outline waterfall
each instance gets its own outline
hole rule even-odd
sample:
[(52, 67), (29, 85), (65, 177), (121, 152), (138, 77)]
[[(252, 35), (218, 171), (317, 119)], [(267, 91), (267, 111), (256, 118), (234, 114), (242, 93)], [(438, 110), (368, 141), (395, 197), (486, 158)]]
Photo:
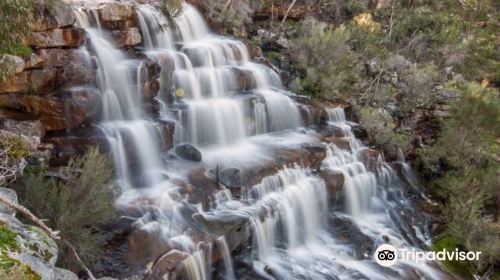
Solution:
[[(185, 129), (185, 140), (198, 146), (217, 145), (227, 145), (246, 139), (248, 136), (297, 127), (300, 126), (300, 115), (297, 107), (291, 99), (283, 94), (279, 77), (269, 69), (255, 63), (251, 62), (249, 52), (243, 43), (210, 34), (207, 27), (200, 14), (192, 6), (184, 5), (182, 14), (176, 18), (174, 24), (168, 24), (164, 16), (151, 5), (141, 5), (138, 11), (140, 28), (146, 39), (147, 54), (153, 61), (174, 61), (175, 66), (172, 75), (174, 86), (173, 92), (182, 92), (183, 96), (172, 96), (176, 103), (186, 104), (187, 108), (186, 118), (183, 125)], [(251, 98), (234, 95), (240, 90), (248, 90)], [(171, 34), (178, 34), (177, 39)]]
[[(325, 126), (340, 129), (349, 148), (325, 142), (312, 127), (304, 127), (299, 108), (282, 85), (278, 74), (266, 66), (252, 62), (249, 50), (242, 42), (212, 34), (198, 11), (184, 2), (181, 14), (169, 21), (154, 5), (134, 3), (136, 7), (137, 23), (143, 38), (143, 47), (138, 50), (162, 67), (159, 76), (160, 89), (156, 99), (161, 106), (158, 120), (143, 111), (144, 99), (141, 87), (146, 69), (143, 59), (131, 58), (125, 51), (115, 48), (94, 8), (76, 10), (79, 25), (87, 31), (90, 45), (84, 52), (97, 58), (98, 86), (102, 94), (103, 116), (99, 126), (107, 138), (116, 168), (117, 182), (122, 188), (116, 205), (139, 216), (136, 226), (151, 235), (158, 243), (190, 254), (182, 263), (186, 277), (193, 280), (238, 279), (245, 275), (237, 269), (246, 266), (263, 279), (376, 279), (420, 277), (438, 279), (443, 275), (431, 264), (402, 263), (390, 268), (379, 267), (363, 246), (378, 246), (388, 239), (406, 248), (417, 248), (424, 243), (425, 232), (408, 224), (406, 214), (413, 211), (412, 203), (403, 194), (404, 184), (381, 155), (367, 161), (367, 153), (376, 153), (357, 140), (342, 108), (327, 109), (328, 121)], [(176, 122), (175, 144), (186, 142), (196, 146), (204, 156), (201, 162), (189, 162), (161, 150), (162, 136), (157, 127), (159, 119)], [(282, 154), (308, 147), (324, 148), (326, 155), (319, 168), (309, 168), (290, 163), (281, 164)], [(233, 245), (231, 237), (199, 222), (210, 219), (223, 223), (228, 219), (245, 220), (238, 230), (244, 238), (248, 232), (248, 251), (244, 248), (232, 253)], [(250, 186), (221, 187), (221, 169), (233, 168), (234, 174), (244, 173), (240, 169), (257, 166), (264, 175), (262, 180)], [(322, 172), (341, 175), (344, 181), (340, 195), (345, 200), (338, 205), (330, 199), (329, 183), (321, 176)], [(245, 258), (244, 264), (233, 262), (232, 257)], [(213, 270), (220, 264), (224, 265), (224, 272)], [(410, 170), (405, 168), (405, 176), (410, 180)], [(203, 188), (201, 194), (196, 192), (195, 187)], [(300, 159), (303, 154), (292, 154)]]

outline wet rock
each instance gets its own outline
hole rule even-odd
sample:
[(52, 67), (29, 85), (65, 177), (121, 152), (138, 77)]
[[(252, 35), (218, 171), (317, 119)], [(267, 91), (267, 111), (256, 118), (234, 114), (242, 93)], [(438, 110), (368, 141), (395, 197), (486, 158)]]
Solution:
[(35, 48), (50, 48), (63, 47), (76, 48), (80, 47), (85, 43), (86, 39), (86, 34), (85, 30), (77, 27), (70, 28), (60, 29), (55, 29), (44, 31), (36, 32), (32, 32), (28, 40), (28, 44)]
[(174, 147), (174, 149), (176, 154), (180, 157), (186, 160), (192, 161), (201, 162), (202, 158), (202, 155), (200, 151), (195, 147), (189, 144), (180, 144)]
[(301, 108), (300, 106), (302, 119), (303, 119), (305, 124), (310, 125), (314, 124), (323, 125), (327, 123), (328, 117), (324, 104), (323, 104), (307, 96), (293, 95), (295, 96), (289, 96), (295, 101), (302, 105)]
[(320, 170), (319, 175), (323, 180), (327, 189), (329, 196), (330, 199), (335, 201), (337, 202), (341, 201), (340, 197), (341, 198), (345, 179), (343, 174), (339, 172), (335, 172), (330, 170)]
[(70, 26), (73, 25), (76, 19), (72, 8), (70, 4), (64, 1), (37, 0), (33, 1), (34, 16), (34, 20), (32, 24), (32, 29), (35, 31), (46, 31), (46, 30)]
[(159, 145), (161, 152), (165, 152), (169, 150), (173, 147), (173, 141), (175, 129), (175, 123), (171, 121), (158, 121), (154, 124), (157, 129), (158, 133), (158, 138), (160, 142)]
[(3, 130), (20, 135), (28, 137), (35, 137), (40, 139), (44, 137), (45, 133), (45, 130), (42, 124), (39, 120), (21, 120), (5, 119), (0, 121), (0, 128)]
[(351, 128), (353, 133), (355, 137), (363, 141), (368, 139), (368, 134), (366, 130), (367, 129), (365, 129), (359, 125), (353, 125)]
[(148, 100), (155, 98), (158, 94), (160, 87), (160, 83), (156, 80), (148, 82), (147, 82), (142, 86), (142, 90), (143, 96), (145, 99), (150, 99)]
[(256, 87), (256, 83), (252, 73), (249, 71), (244, 70), (236, 68), (234, 68), (234, 73), (236, 76), (237, 84), (239, 89), (244, 91), (248, 91), (253, 89)]
[(346, 150), (351, 150), (350, 142), (349, 142), (348, 138), (341, 137), (337, 137), (333, 136), (334, 137), (325, 137), (323, 140), (326, 142), (334, 144), (336, 146), (341, 149)]
[(90, 147), (95, 146), (99, 147), (102, 152), (107, 151), (107, 141), (103, 133), (100, 129), (89, 127), (85, 128), (78, 128), (80, 129), (61, 132), (51, 132), (44, 138), (44, 142), (52, 144), (54, 148), (49, 162), (51, 166), (61, 166), (66, 164), (69, 160), (71, 158), (75, 156), (83, 155)]
[(171, 250), (171, 251), (163, 255), (156, 260), (153, 264), (151, 268), (151, 272), (143, 280), (150, 280), (161, 279), (165, 275), (174, 271), (186, 258), (190, 256), (190, 255), (184, 252), (177, 250)]
[(115, 30), (111, 33), (115, 43), (116, 47), (120, 48), (123, 47), (134, 46), (140, 44), (142, 41), (142, 37), (140, 33), (139, 32), (138, 28), (127, 28), (129, 29), (121, 30)]
[(98, 10), (100, 17), (102, 21), (122, 21), (134, 19), (135, 13), (133, 5), (127, 3), (119, 2), (108, 2), (100, 5)]
[(364, 255), (368, 252), (374, 251), (373, 250), (374, 243), (371, 238), (362, 233), (362, 232), (352, 221), (343, 219), (335, 216), (330, 217), (330, 224), (332, 228), (331, 233), (341, 242), (354, 246), (354, 258), (360, 260), (365, 258)]
[(241, 186), (241, 175), (240, 177), (241, 171), (237, 168), (226, 168), (219, 172), (219, 180), (221, 184), (229, 188), (235, 188)]

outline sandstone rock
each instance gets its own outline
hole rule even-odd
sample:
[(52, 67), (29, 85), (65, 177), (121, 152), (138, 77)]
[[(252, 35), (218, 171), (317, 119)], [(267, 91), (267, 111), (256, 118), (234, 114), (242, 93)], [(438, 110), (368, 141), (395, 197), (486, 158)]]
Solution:
[(115, 43), (118, 48), (129, 46), (134, 46), (140, 44), (142, 41), (142, 37), (140, 33), (139, 32), (138, 28), (127, 28), (129, 29), (121, 30), (116, 30), (112, 31), (112, 36), (114, 39)]
[(31, 28), (35, 31), (43, 31), (63, 27), (69, 26), (73, 25), (76, 19), (73, 10), (71, 6), (68, 2), (64, 1), (37, 0), (33, 1), (34, 15), (34, 21)]
[(133, 5), (127, 3), (115, 2), (109, 2), (101, 4), (98, 11), (102, 21), (122, 21), (126, 20), (133, 19), (135, 15), (135, 13)]
[(195, 147), (189, 144), (180, 144), (174, 147), (174, 149), (176, 154), (180, 157), (187, 160), (192, 161), (200, 162), (202, 159), (202, 155), (200, 151)]
[(28, 40), (28, 44), (36, 48), (48, 48), (65, 47), (76, 48), (80, 47), (85, 43), (86, 39), (86, 35), (85, 30), (77, 27), (71, 27), (73, 28), (57, 29), (48, 30), (46, 31), (32, 32)]
[(0, 93), (7, 93), (26, 92), (39, 94), (44, 93), (50, 92), (54, 90), (56, 86), (58, 74), (60, 73), (60, 69), (35, 69), (31, 70), (24, 71), (10, 78), (4, 83), (0, 85)]
[(58, 93), (54, 93), (47, 96), (21, 95), (0, 95), (0, 107), (3, 107), (35, 114), (39, 116), (41, 121), (48, 131), (59, 130), (63, 130), (78, 126), (84, 122), (96, 116), (98, 105), (100, 100), (98, 90), (94, 88), (87, 88), (81, 87), (63, 91)]
[(25, 69), (32, 69), (36, 68), (37, 69), (42, 67), (45, 60), (46, 59), (42, 56), (34, 52), (30, 56), (25, 58), (24, 60), (25, 64)]

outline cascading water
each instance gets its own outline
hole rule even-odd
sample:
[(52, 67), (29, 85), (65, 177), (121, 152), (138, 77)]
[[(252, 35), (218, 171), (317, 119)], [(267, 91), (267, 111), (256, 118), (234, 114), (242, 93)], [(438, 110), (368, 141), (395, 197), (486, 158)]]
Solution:
[[(281, 93), (281, 84), (276, 74), (263, 66), (251, 62), (249, 52), (243, 43), (210, 34), (200, 14), (192, 6), (184, 5), (184, 12), (177, 18), (173, 27), (158, 10), (148, 4), (139, 6), (140, 28), (146, 39), (147, 56), (161, 64), (167, 61), (173, 61), (175, 65), (172, 75), (174, 87), (170, 92), (177, 93), (181, 92), (183, 96), (166, 96), (165, 99), (174, 99), (179, 103), (185, 103), (187, 110), (184, 125), (186, 129), (185, 141), (198, 145), (227, 145), (252, 135), (298, 127), (300, 123), (299, 111), (291, 99)], [(249, 96), (234, 95), (243, 90), (249, 90)], [(178, 34), (178, 38), (172, 42), (173, 34)]]
[[(230, 280), (244, 278), (247, 264), (255, 273), (254, 278), (269, 279), (377, 279), (417, 277), (439, 279), (443, 277), (435, 265), (402, 263), (390, 268), (379, 267), (359, 244), (347, 241), (339, 236), (338, 223), (348, 227), (363, 244), (379, 245), (388, 239), (400, 246), (411, 248), (421, 246), (423, 233), (407, 224), (402, 213), (414, 211), (402, 194), (402, 183), (389, 165), (380, 156), (375, 163), (366, 163), (363, 155), (367, 148), (355, 138), (341, 108), (330, 109), (328, 126), (340, 128), (350, 149), (320, 142), (315, 131), (300, 127), (302, 123), (298, 107), (282, 87), (279, 76), (267, 67), (252, 62), (246, 46), (241, 42), (211, 34), (200, 14), (192, 6), (185, 4), (179, 16), (170, 22), (155, 6), (148, 4), (135, 4), (146, 56), (161, 66), (159, 94), (157, 100), (161, 104), (160, 119), (176, 121), (176, 141), (194, 144), (202, 150), (204, 159), (201, 163), (187, 163), (181, 160), (172, 160), (160, 153), (159, 144), (162, 140), (153, 121), (148, 119), (142, 110), (141, 71), (144, 67), (139, 59), (129, 59), (124, 52), (114, 47), (104, 30), (94, 9), (78, 9), (77, 14), (79, 25), (87, 30), (91, 45), (89, 51), (96, 56), (98, 67), (98, 85), (103, 95), (103, 120), (100, 125), (110, 144), (122, 193), (117, 204), (129, 208), (137, 208), (143, 215), (136, 224), (138, 228), (158, 238), (157, 243), (191, 254), (182, 263), (186, 277), (193, 280), (224, 279)], [(294, 165), (284, 166), (273, 175), (269, 175), (253, 186), (238, 188), (236, 197), (228, 188), (219, 189), (207, 205), (191, 204), (187, 193), (178, 182), (187, 182), (184, 187), (189, 190), (189, 173), (201, 166), (215, 174), (223, 167), (240, 167), (272, 160), (274, 147), (299, 147), (310, 144), (321, 145), (328, 151), (319, 171)], [(240, 250), (237, 256), (251, 261), (236, 266), (231, 255), (230, 237), (208, 231), (209, 239), (200, 238), (200, 223), (193, 225), (193, 221), (216, 219), (245, 220), (241, 236), (251, 235), (252, 250)], [(325, 180), (319, 174), (324, 171), (344, 177), (343, 192), (344, 202), (339, 205), (332, 204)], [(221, 260), (214, 260), (215, 250), (222, 252)], [(213, 270), (222, 264), (223, 270)]]

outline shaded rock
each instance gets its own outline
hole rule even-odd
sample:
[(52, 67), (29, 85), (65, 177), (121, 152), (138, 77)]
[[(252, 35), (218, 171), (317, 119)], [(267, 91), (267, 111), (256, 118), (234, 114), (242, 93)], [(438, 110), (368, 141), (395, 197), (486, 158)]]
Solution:
[(72, 8), (70, 4), (64, 1), (37, 0), (33, 1), (34, 16), (34, 20), (32, 24), (32, 29), (35, 31), (43, 31), (63, 27), (69, 26), (73, 25), (76, 19), (75, 15)]
[(233, 188), (241, 186), (241, 175), (240, 177), (241, 172), (239, 169), (235, 168), (226, 168), (219, 172), (219, 180), (221, 184), (229, 188)]
[(174, 149), (176, 154), (180, 157), (187, 160), (192, 161), (200, 162), (202, 159), (202, 155), (200, 151), (195, 147), (189, 144), (180, 144), (174, 147)]
[(28, 44), (35, 48), (49, 48), (64, 47), (77, 48), (82, 46), (85, 42), (86, 38), (86, 34), (85, 30), (77, 27), (71, 27), (73, 28), (59, 29), (54, 29), (46, 31), (32, 32), (28, 40)]
[(52, 166), (61, 166), (66, 164), (69, 160), (71, 158), (75, 156), (83, 155), (90, 147), (95, 146), (99, 147), (101, 151), (108, 151), (107, 147), (108, 143), (106, 138), (102, 131), (97, 128), (88, 127), (84, 128), (80, 128), (76, 130), (72, 130), (63, 132), (51, 132), (44, 138), (44, 142), (52, 144), (54, 147), (49, 163)]
[(146, 82), (143, 86), (142, 84), (142, 88), (141, 92), (143, 93), (143, 97), (146, 99), (151, 99), (155, 98), (158, 94), (160, 87), (160, 83), (156, 80), (148, 82)]
[(129, 46), (134, 46), (140, 44), (142, 41), (142, 37), (140, 33), (139, 32), (138, 28), (127, 28), (129, 29), (121, 30), (115, 30), (111, 33), (117, 47), (119, 48)]
[(158, 138), (160, 142), (159, 146), (161, 151), (165, 152), (169, 150), (173, 147), (173, 141), (175, 129), (175, 123), (171, 121), (163, 121), (159, 120), (154, 124), (157, 129), (158, 133)]
[(159, 228), (155, 228), (143, 229), (138, 229), (133, 231), (129, 236), (127, 240), (128, 247), (127, 258), (131, 264), (138, 266), (138, 265), (150, 262), (156, 260), (160, 256), (166, 252), (170, 251), (171, 247), (165, 242), (162, 242), (163, 239), (161, 235)]

